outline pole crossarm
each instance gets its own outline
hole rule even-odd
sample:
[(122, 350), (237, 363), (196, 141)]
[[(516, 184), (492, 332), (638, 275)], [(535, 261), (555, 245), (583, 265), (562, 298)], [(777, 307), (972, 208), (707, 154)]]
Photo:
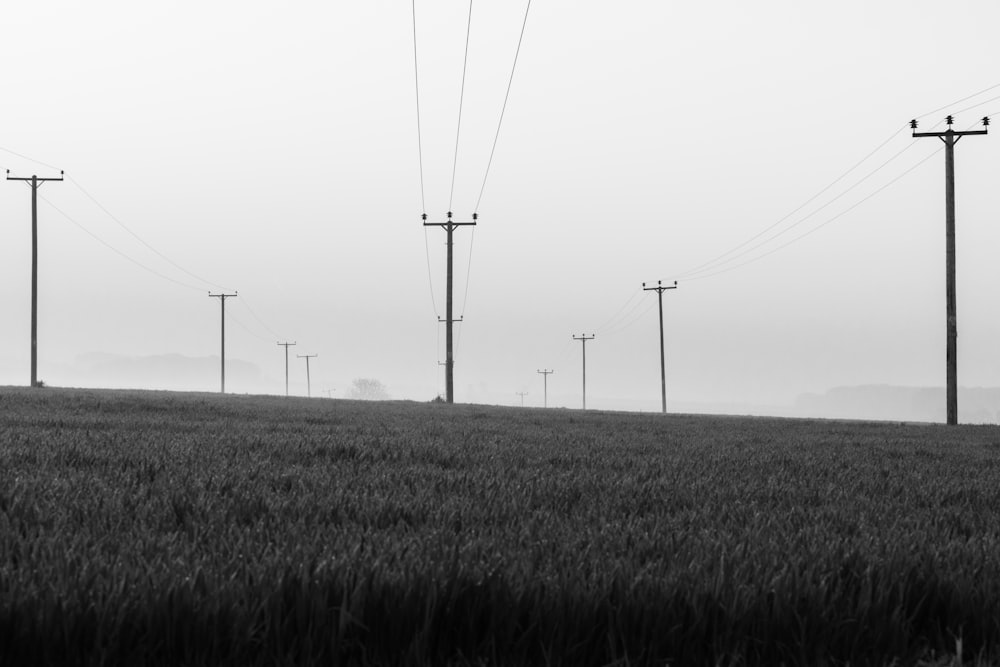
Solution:
[(445, 230), (447, 234), (446, 299), (446, 315), (444, 319), (438, 318), (439, 322), (446, 323), (446, 360), (445, 364), (446, 382), (446, 402), (450, 404), (454, 402), (454, 381), (453, 324), (457, 321), (462, 321), (462, 317), (456, 320), (453, 315), (453, 234), (456, 229), (465, 226), (476, 226), (479, 214), (473, 212), (471, 221), (458, 222), (453, 220), (453, 213), (449, 210), (446, 222), (428, 222), (426, 213), (422, 214), (423, 227), (436, 226)]
[(665, 370), (665, 351), (664, 342), (663, 311), (662, 296), (665, 291), (673, 289), (677, 289), (677, 282), (670, 286), (663, 286), (662, 281), (658, 281), (657, 286), (647, 288), (645, 283), (642, 284), (644, 291), (654, 291), (658, 293), (659, 311), (660, 341), (661, 363), (661, 388), (662, 412), (666, 414), (666, 393)]
[(6, 180), (11, 181), (20, 181), (27, 182), (34, 187), (37, 187), (34, 183), (39, 185), (44, 182), (53, 181), (64, 181), (64, 171), (60, 171), (60, 177), (38, 177), (34, 175), (30, 177), (14, 177), (10, 176), (10, 170), (6, 169)]
[(954, 146), (962, 136), (987, 134), (990, 121), (988, 116), (981, 119), (983, 130), (956, 131), (951, 128), (955, 118), (950, 115), (945, 118), (949, 129), (942, 132), (916, 132), (918, 123), (916, 119), (910, 121), (913, 138), (935, 137), (941, 139), (945, 146), (945, 178), (946, 272), (946, 422), (949, 425), (958, 425), (957, 337), (956, 276), (956, 240)]

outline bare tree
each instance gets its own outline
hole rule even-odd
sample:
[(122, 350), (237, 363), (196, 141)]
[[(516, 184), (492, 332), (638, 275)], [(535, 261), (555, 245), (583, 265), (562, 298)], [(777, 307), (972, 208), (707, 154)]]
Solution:
[(390, 398), (384, 385), (378, 379), (362, 378), (358, 378), (353, 380), (351, 388), (348, 393), (348, 398), (360, 400), (387, 400)]

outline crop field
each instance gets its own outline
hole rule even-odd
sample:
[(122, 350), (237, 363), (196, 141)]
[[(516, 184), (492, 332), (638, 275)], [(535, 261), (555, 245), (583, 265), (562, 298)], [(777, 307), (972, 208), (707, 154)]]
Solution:
[(0, 388), (0, 665), (158, 665), (943, 665), (1000, 663), (1000, 428), (616, 413), (169, 393)]

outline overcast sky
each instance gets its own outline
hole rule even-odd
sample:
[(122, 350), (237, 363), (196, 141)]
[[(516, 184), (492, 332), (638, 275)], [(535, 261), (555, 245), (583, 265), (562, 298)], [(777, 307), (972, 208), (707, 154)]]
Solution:
[[(477, 211), (480, 225), (456, 232), (456, 400), (496, 403), (542, 404), (542, 369), (549, 369), (549, 405), (580, 405), (581, 346), (571, 335), (597, 334), (587, 345), (588, 406), (658, 410), (660, 385), (656, 296), (641, 284), (679, 280), (679, 289), (664, 294), (669, 402), (777, 404), (843, 384), (944, 385), (944, 159), (940, 140), (910, 138), (909, 119), (930, 131), (952, 112), (961, 131), (1000, 109), (996, 40), (1000, 4), (995, 1), (711, 2), (536, 0), (532, 2), (492, 166), (486, 171), (526, 9), (523, 1), (473, 1), (455, 185), (451, 190), (469, 1), (415, 0), (423, 185), (418, 157), (413, 8), (410, 2), (55, 2), (5, 6), (1, 26), (0, 166), (16, 176), (68, 176), (40, 188), (39, 378), (54, 385), (87, 383), (81, 359), (95, 351), (137, 358), (168, 354), (208, 358), (219, 353), (219, 301), (207, 292), (240, 291), (227, 305), (227, 357), (258, 366), (260, 378), (226, 383), (232, 392), (284, 392), (284, 353), (277, 341), (293, 341), (292, 392), (305, 393), (305, 364), (294, 354), (312, 354), (312, 392), (345, 396), (354, 377), (378, 378), (395, 398), (428, 399), (443, 391), (445, 232), (421, 226), (421, 212), (440, 222), (451, 205), (459, 221)], [(957, 145), (959, 381), (962, 386), (1000, 386), (1000, 137), (977, 135)], [(30, 188), (0, 182), (0, 384), (29, 382)], [(215, 368), (189, 383), (192, 390), (215, 390)]]

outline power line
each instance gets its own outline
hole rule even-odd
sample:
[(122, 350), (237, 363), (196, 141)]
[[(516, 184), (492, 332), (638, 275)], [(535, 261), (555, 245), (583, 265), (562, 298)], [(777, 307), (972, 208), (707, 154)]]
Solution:
[(524, 34), (529, 11), (531, 4), (531, 0), (528, 0), (525, 12), (521, 30), (515, 54), (510, 77), (500, 115), (497, 128), (481, 188), (474, 211), (478, 212), (491, 166), (504, 116), (510, 93), (517, 62)]
[[(815, 210), (807, 216), (761, 243), (736, 256), (720, 263), (720, 261), (743, 248), (787, 220), (828, 191), (876, 154), (905, 129), (905, 123), (864, 157), (802, 204), (780, 219), (727, 251), (691, 269), (674, 275), (675, 278), (698, 279), (709, 276), (691, 277), (706, 271), (713, 271), (712, 276), (729, 270), (715, 271), (721, 267), (775, 239), (797, 226), (858, 186), (898, 157), (913, 144), (910, 144), (880, 166), (829, 202)], [(916, 117), (919, 119), (973, 98), (1000, 87), (998, 83), (955, 101), (943, 107)], [(999, 95), (964, 109), (968, 110), (1000, 98)], [(737, 266), (747, 265), (748, 261)], [(762, 257), (772, 253), (767, 252)]]
[[(927, 116), (937, 114), (954, 106), (985, 93), (1000, 87), (1000, 83), (989, 86), (984, 89), (943, 106), (939, 108), (917, 116), (914, 118), (919, 120)], [(978, 104), (974, 106), (979, 106)]]
[(142, 269), (158, 277), (183, 287), (200, 292), (205, 290), (203, 288), (195, 285), (177, 280), (159, 272), (149, 267), (108, 243), (85, 227), (80, 223), (50, 201), (43, 197), (40, 197), (41, 200), (71, 223), (113, 252)]
[(436, 318), (439, 318), (439, 312), (437, 308), (435, 299), (431, 265), (430, 262), (430, 258), (428, 234), (426, 227), (424, 227), (425, 243), (425, 252), (429, 283), (430, 293), (432, 304)]
[(419, 82), (417, 52), (417, 34), (416, 21), (415, 0), (412, 0), (413, 32), (415, 85), (416, 111), (418, 142), (418, 156), (420, 176), (420, 181), (422, 208), (422, 213), (426, 214), (425, 192), (423, 167), (422, 162), (422, 141), (420, 115)]
[(846, 209), (835, 215), (819, 225), (760, 255), (741, 263), (715, 272), (686, 279), (693, 281), (714, 277), (737, 269), (755, 262), (779, 251), (812, 234), (850, 212), (888, 188), (922, 165), (944, 149), (939, 148), (884, 185)]
[(457, 169), (457, 162), (459, 147), (459, 142), (464, 95), (468, 56), (469, 41), (471, 30), (472, 0), (470, 0), (469, 5), (467, 32), (463, 65), (462, 83), (461, 85), (459, 106), (458, 119), (456, 134), (453, 169), (448, 209), (452, 210), (454, 188)]
[(276, 338), (282, 337), (276, 333), (263, 319), (259, 317), (255, 310), (251, 306), (244, 296), (241, 298), (241, 302), (247, 309), (255, 320)]
[[(712, 270), (707, 268), (744, 247), (786, 221), (832, 188), (874, 155), (905, 129), (904, 125), (891, 134), (873, 150), (847, 170), (803, 203), (775, 222), (731, 249), (695, 267), (677, 275), (678, 278), (691, 276), (698, 273), (702, 270)], [(841, 197), (866, 179), (863, 179), (839, 195)], [(800, 223), (823, 208), (821, 208), (799, 221)], [(776, 235), (772, 239), (795, 226), (795, 224)], [(760, 246), (755, 246), (752, 250)]]
[(3, 147), (0, 147), (0, 151), (3, 151), (7, 153), (15, 156), (35, 163), (50, 169), (57, 170), (58, 168), (54, 166), (31, 157), (24, 155)]
[(111, 219), (140, 243), (159, 257), (190, 277), (200, 282), (217, 288), (222, 289), (221, 285), (205, 279), (190, 271), (170, 258), (153, 246), (140, 236), (113, 214), (99, 201), (77, 181), (71, 177), (66, 178), (87, 197)]
[(692, 271), (687, 274), (688, 278), (706, 271), (713, 271), (746, 255), (789, 232), (805, 222), (849, 193), (880, 171), (912, 147), (912, 143), (906, 146), (880, 165), (842, 192), (797, 221), (749, 248), (713, 266), (709, 266), (698, 271)]

